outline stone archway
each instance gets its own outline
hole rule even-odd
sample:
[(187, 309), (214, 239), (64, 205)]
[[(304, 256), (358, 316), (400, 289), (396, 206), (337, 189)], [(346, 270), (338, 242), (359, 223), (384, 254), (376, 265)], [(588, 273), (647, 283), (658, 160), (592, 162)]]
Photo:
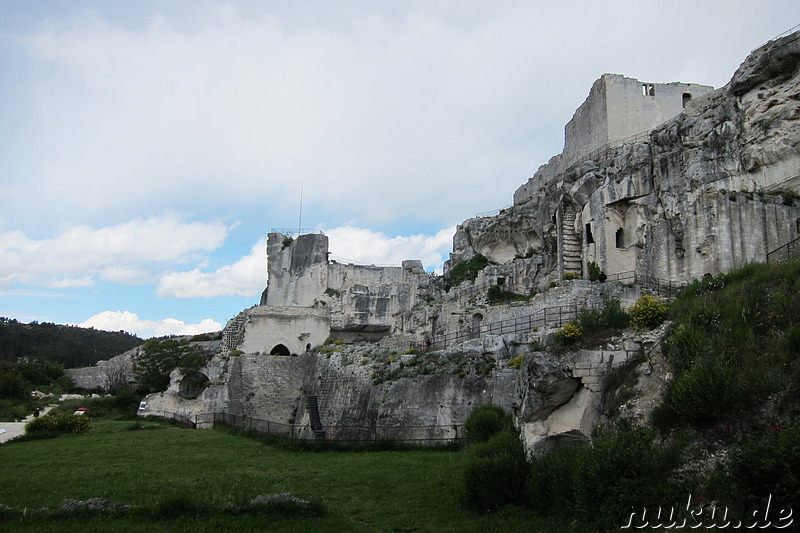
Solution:
[(281, 344), (276, 344), (278, 345), (274, 346), (270, 352), (270, 355), (286, 356), (290, 356), (291, 355), (289, 350), (285, 345)]
[(481, 325), (483, 319), (483, 315), (481, 313), (477, 313), (473, 315), (471, 325), (471, 338), (476, 338), (480, 337)]
[(197, 399), (208, 386), (210, 381), (207, 375), (199, 371), (190, 371), (183, 375), (179, 383), (179, 395), (185, 399)]

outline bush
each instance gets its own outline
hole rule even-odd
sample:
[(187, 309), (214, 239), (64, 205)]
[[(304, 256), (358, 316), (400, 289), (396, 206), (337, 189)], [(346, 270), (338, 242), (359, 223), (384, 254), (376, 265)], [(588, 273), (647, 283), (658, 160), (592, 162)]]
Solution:
[(796, 424), (783, 428), (777, 424), (772, 424), (765, 433), (746, 441), (732, 451), (729, 463), (725, 469), (726, 478), (725, 485), (728, 493), (723, 497), (742, 506), (742, 510), (752, 505), (761, 505), (771, 494), (774, 503), (784, 508), (800, 509), (800, 425)]
[(91, 418), (87, 417), (63, 413), (55, 416), (46, 415), (36, 418), (28, 422), (25, 426), (26, 433), (48, 432), (59, 433), (84, 433), (90, 431), (92, 426)]
[(581, 331), (585, 334), (591, 334), (613, 329), (620, 329), (625, 327), (629, 324), (630, 317), (621, 307), (619, 299), (605, 299), (604, 306), (601, 310), (585, 309), (579, 310), (576, 324)]
[(567, 272), (562, 275), (562, 280), (573, 280), (580, 279), (580, 274), (573, 272)]
[(653, 430), (624, 426), (596, 434), (590, 446), (561, 449), (534, 460), (531, 466), (530, 501), (535, 509), (544, 514), (556, 512), (594, 524), (604, 530), (610, 530), (619, 524), (620, 510), (632, 505), (676, 501), (681, 487), (667, 481), (679, 462), (683, 444), (677, 441), (660, 441)]
[(564, 344), (574, 344), (582, 335), (582, 330), (574, 323), (571, 322), (567, 324), (560, 330), (554, 334), (554, 337), (557, 342)]
[(453, 266), (448, 272), (447, 277), (449, 285), (454, 287), (467, 280), (474, 281), (480, 271), (488, 265), (488, 260), (482, 254), (478, 254), (467, 261), (462, 261)]
[(527, 501), (527, 483), (529, 475), (529, 466), (526, 459), (523, 445), (517, 432), (513, 427), (505, 427), (486, 441), (477, 445), (471, 449), (464, 473), (465, 492), (464, 501), (466, 506), (482, 511), (492, 511), (508, 505), (525, 505)]
[(588, 263), (589, 277), (589, 281), (595, 281), (599, 280), (602, 271), (600, 267), (596, 262), (591, 261)]
[(655, 328), (666, 320), (668, 316), (668, 305), (658, 298), (648, 294), (643, 294), (629, 310), (631, 324), (634, 329), (641, 330)]
[(467, 436), (470, 441), (474, 443), (482, 443), (487, 441), (493, 436), (497, 434), (505, 428), (513, 428), (513, 424), (511, 414), (500, 407), (492, 404), (483, 404), (475, 407), (470, 414), (465, 423), (464, 428)]

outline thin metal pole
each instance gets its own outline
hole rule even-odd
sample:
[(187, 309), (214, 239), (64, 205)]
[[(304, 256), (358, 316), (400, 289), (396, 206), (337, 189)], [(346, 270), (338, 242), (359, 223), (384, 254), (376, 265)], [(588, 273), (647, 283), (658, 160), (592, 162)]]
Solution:
[(298, 237), (301, 233), (302, 223), (302, 217), (303, 195), (303, 182), (301, 181), (300, 202), (299, 218), (298, 229)]

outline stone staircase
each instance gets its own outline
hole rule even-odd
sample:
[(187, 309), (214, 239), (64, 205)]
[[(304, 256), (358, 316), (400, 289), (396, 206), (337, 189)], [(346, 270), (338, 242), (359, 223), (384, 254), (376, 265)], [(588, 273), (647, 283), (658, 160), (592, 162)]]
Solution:
[(562, 248), (561, 252), (563, 261), (563, 272), (581, 274), (582, 272), (582, 248), (581, 237), (575, 233), (574, 226), (577, 214), (575, 208), (570, 203), (564, 206), (561, 220), (562, 238)]
[(309, 412), (311, 427), (316, 439), (325, 439), (326, 435), (326, 431), (323, 428), (320, 417), (318, 402), (318, 398), (316, 394), (306, 394), (307, 404)]

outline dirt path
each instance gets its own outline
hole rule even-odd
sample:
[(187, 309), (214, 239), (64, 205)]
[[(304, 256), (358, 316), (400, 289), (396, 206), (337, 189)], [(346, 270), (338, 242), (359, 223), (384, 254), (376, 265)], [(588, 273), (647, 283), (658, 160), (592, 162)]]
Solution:
[[(0, 422), (0, 443), (2, 443), (24, 434), (24, 427), (26, 423), (34, 418), (32, 413), (26, 417), (22, 422)], [(46, 413), (55, 406), (46, 406), (41, 412), (40, 416)]]

